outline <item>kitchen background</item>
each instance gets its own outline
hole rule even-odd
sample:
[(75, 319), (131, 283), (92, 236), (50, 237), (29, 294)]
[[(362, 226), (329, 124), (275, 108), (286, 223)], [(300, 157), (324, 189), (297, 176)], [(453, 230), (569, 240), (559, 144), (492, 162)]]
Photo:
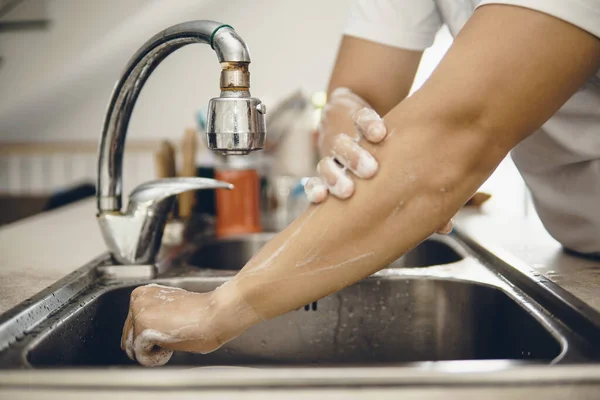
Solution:
[[(347, 14), (349, 0), (259, 1), (225, 0), (0, 0), (0, 204), (7, 222), (47, 208), (48, 196), (82, 183), (94, 185), (96, 174), (96, 152), (108, 99), (114, 84), (128, 60), (147, 39), (168, 26), (188, 20), (211, 19), (232, 25), (248, 44), (252, 56), (251, 73), (252, 93), (273, 110), (280, 102), (299, 91), (308, 99), (317, 99), (326, 88)], [(185, 47), (168, 57), (153, 74), (143, 90), (130, 123), (125, 161), (124, 191), (156, 176), (155, 145), (165, 138), (179, 146), (187, 128), (201, 129), (198, 119), (209, 99), (218, 95), (219, 64), (210, 48), (195, 45)], [(509, 157), (481, 189), (494, 195), (485, 206), (507, 214), (527, 216), (532, 212), (528, 194)], [(446, 28), (442, 27), (433, 46), (425, 52), (413, 89), (417, 89), (428, 77), (453, 41)], [(199, 141), (198, 162), (210, 162)]]

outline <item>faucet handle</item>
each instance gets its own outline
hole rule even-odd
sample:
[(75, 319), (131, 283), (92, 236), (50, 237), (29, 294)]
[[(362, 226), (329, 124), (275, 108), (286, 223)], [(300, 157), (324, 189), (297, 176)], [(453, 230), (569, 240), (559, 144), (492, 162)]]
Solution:
[(146, 182), (138, 186), (131, 192), (129, 204), (126, 213), (116, 212), (104, 212), (99, 214), (98, 218), (104, 238), (110, 252), (115, 260), (121, 264), (144, 264), (153, 262), (158, 252), (167, 218), (175, 200), (175, 195), (191, 190), (208, 189), (232, 189), (234, 185), (213, 179), (194, 177), (179, 177), (177, 178), (167, 178)]
[(133, 211), (140, 208), (149, 209), (154, 209), (157, 211), (162, 208), (166, 200), (171, 200), (172, 197), (181, 193), (193, 190), (210, 189), (233, 189), (233, 185), (227, 182), (207, 178), (191, 177), (176, 177), (174, 178), (165, 178), (146, 182), (139, 185), (130, 193), (128, 210)]

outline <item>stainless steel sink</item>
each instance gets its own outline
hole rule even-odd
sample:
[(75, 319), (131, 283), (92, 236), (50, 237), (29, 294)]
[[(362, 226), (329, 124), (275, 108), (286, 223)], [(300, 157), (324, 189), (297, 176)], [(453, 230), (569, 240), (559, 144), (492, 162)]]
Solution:
[[(592, 342), (578, 331), (577, 323), (569, 326), (535, 301), (530, 295), (452, 236), (433, 236), (385, 269), (354, 285), (285, 315), (259, 324), (222, 348), (206, 356), (176, 352), (168, 365), (189, 367), (222, 365), (265, 366), (405, 366), (413, 363), (470, 360), (552, 364), (589, 361), (598, 358)], [(127, 311), (130, 293), (137, 286), (153, 282), (200, 292), (209, 291), (231, 278), (240, 267), (271, 238), (271, 234), (258, 234), (216, 241), (207, 241), (192, 250), (181, 247), (178, 254), (168, 253), (166, 270), (152, 276), (143, 275), (156, 270), (151, 266), (112, 266), (108, 257), (97, 259), (0, 318), (0, 368), (105, 367), (138, 367), (120, 350), (120, 335)]]
[[(559, 341), (534, 316), (499, 289), (474, 283), (437, 279), (382, 275), (372, 277), (317, 302), (314, 308), (298, 310), (258, 325), (217, 351), (207, 355), (176, 353), (168, 365), (204, 366), (209, 365), (280, 365), (382, 364), (421, 361), (485, 359), (524, 359), (548, 362), (558, 357), (562, 350)], [(28, 352), (28, 361), (34, 367), (67, 366), (132, 365), (119, 347), (121, 331), (127, 312), (132, 285), (108, 290), (79, 308), (32, 344)], [(221, 278), (197, 278), (164, 283), (200, 292), (209, 291), (225, 281)]]
[[(275, 235), (270, 233), (237, 236), (208, 241), (193, 251), (187, 261), (191, 265), (205, 268), (237, 270), (241, 269), (256, 252)], [(440, 235), (434, 235), (391, 264), (390, 268), (409, 267), (423, 267), (453, 263), (462, 260), (466, 254), (461, 254), (461, 250), (452, 240)]]

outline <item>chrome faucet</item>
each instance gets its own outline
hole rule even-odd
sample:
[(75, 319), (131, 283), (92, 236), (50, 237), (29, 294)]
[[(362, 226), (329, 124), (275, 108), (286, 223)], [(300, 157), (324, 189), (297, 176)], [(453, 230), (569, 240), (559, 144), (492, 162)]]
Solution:
[(266, 135), (264, 116), (266, 108), (259, 99), (250, 97), (249, 70), (250, 56), (246, 44), (229, 25), (211, 21), (191, 21), (167, 28), (150, 39), (131, 58), (112, 93), (106, 114), (99, 153), (97, 191), (98, 222), (108, 249), (115, 261), (122, 264), (145, 264), (154, 263), (160, 246), (168, 215), (175, 201), (175, 195), (189, 190), (233, 188), (229, 183), (203, 178), (167, 178), (144, 183), (132, 191), (128, 208), (122, 212), (122, 174), (125, 139), (131, 114), (142, 87), (159, 63), (175, 50), (190, 43), (210, 44), (216, 53), (222, 68), (220, 79), (221, 97), (210, 99), (207, 118), (207, 142), (210, 149), (226, 154), (242, 155), (263, 148)]

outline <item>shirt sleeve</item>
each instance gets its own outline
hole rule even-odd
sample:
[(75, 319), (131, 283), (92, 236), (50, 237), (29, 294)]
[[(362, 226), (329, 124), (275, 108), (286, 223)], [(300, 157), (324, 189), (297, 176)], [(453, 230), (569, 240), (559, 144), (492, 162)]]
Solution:
[(484, 0), (479, 3), (478, 7), (488, 4), (501, 4), (518, 6), (535, 10), (542, 12), (560, 19), (572, 24), (584, 30), (597, 37), (600, 37), (600, 0)]
[(441, 18), (436, 7), (434, 0), (351, 0), (349, 15), (344, 30), (344, 34), (395, 47), (411, 50), (424, 50), (432, 45), (436, 35), (442, 24)]

